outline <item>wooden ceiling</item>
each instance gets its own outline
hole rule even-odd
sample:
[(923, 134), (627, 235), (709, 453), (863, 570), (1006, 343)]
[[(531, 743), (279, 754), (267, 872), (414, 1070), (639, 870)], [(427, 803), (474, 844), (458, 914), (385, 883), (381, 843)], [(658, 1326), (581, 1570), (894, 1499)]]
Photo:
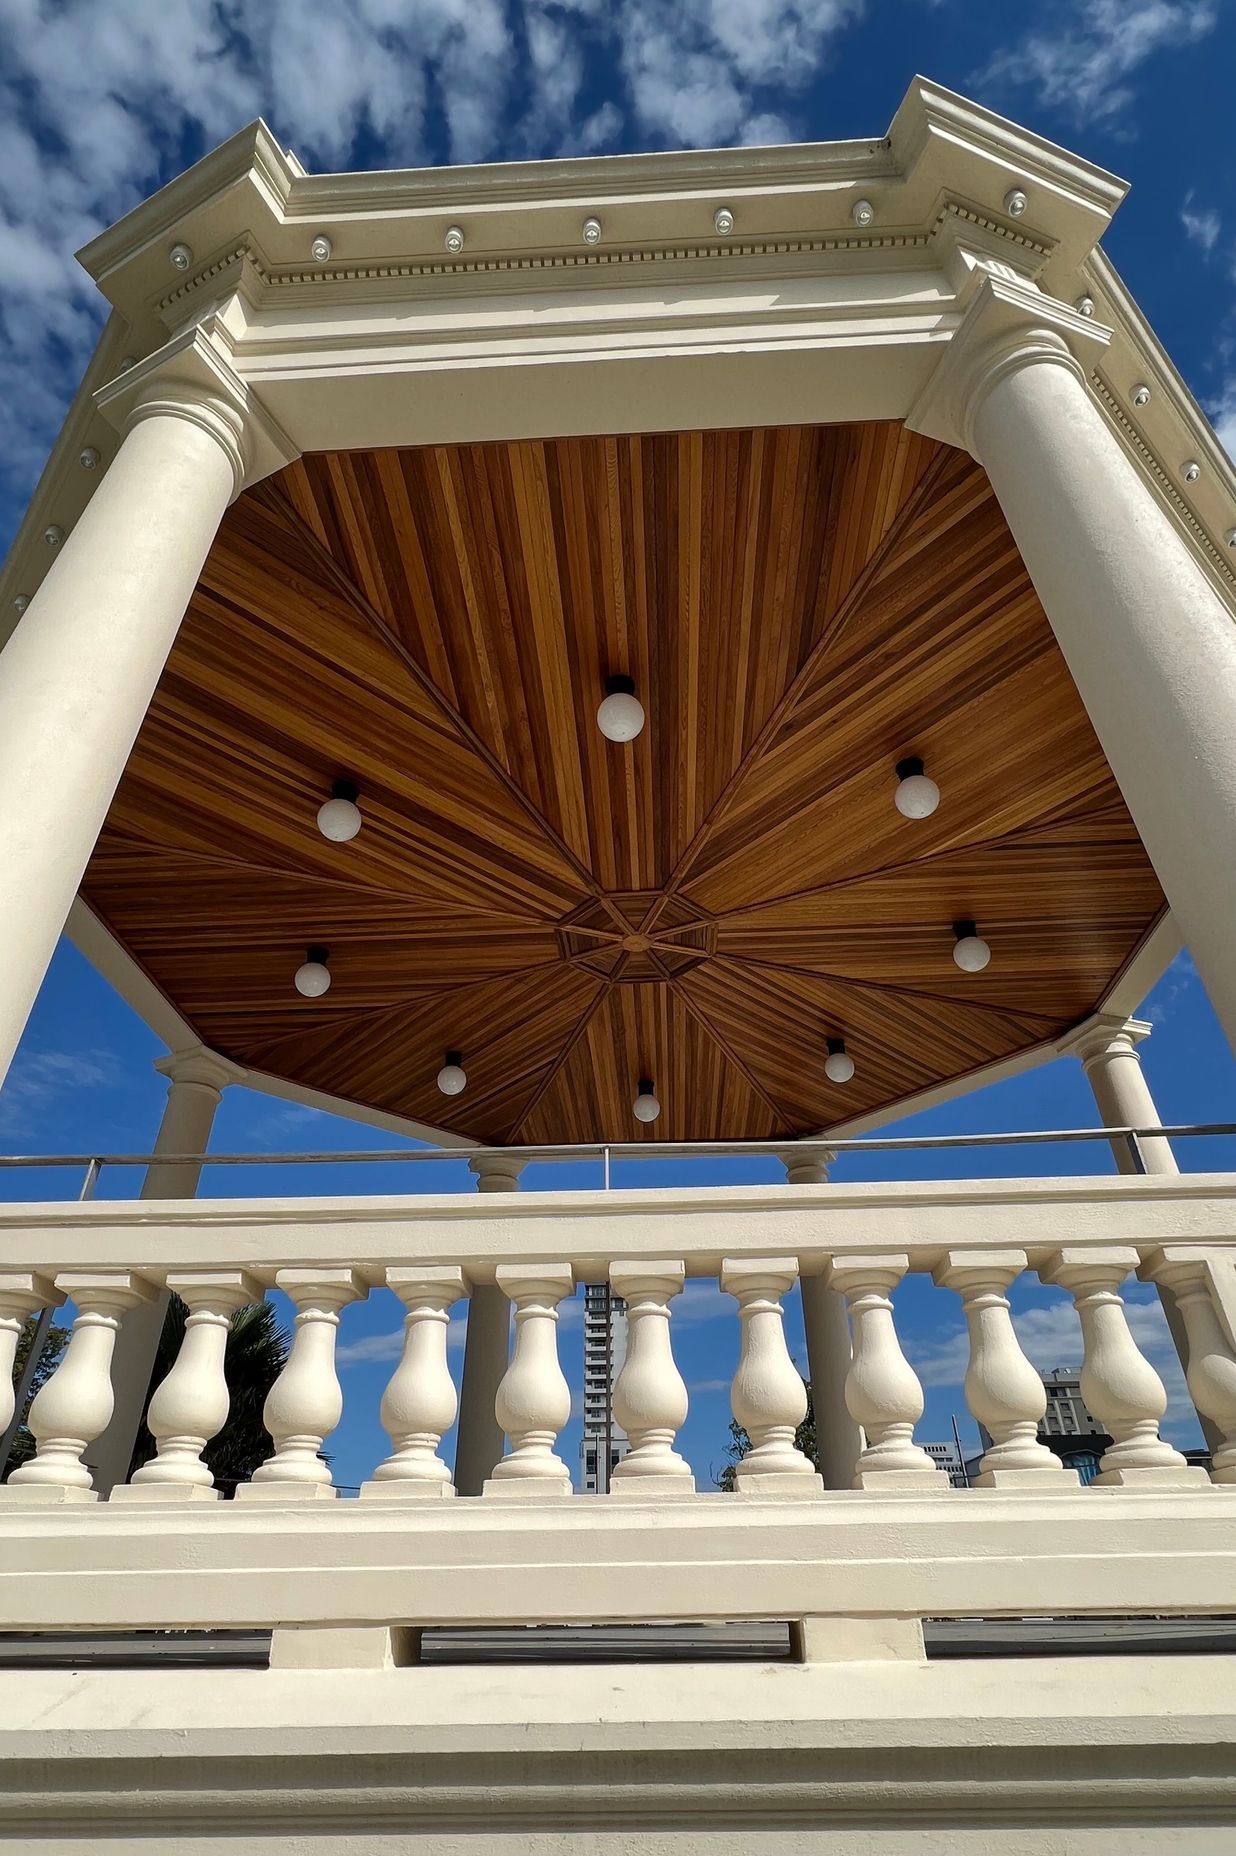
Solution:
[[(85, 898), (209, 1045), (248, 1067), (485, 1142), (773, 1138), (824, 1129), (1053, 1038), (1091, 1010), (1164, 908), (1160, 890), (981, 469), (965, 455), (885, 423), (311, 455), (243, 495), (225, 518), (87, 874)], [(634, 744), (608, 743), (594, 722), (607, 674), (632, 676), (649, 720)], [(896, 761), (921, 755), (944, 797), (932, 819), (907, 822), (892, 805)], [(364, 829), (342, 846), (319, 836), (314, 814), (339, 776), (358, 784)], [(950, 924), (973, 916), (994, 951), (987, 971), (967, 976), (953, 965)], [(328, 946), (333, 984), (323, 999), (300, 998), (291, 979), (311, 943)], [(433, 1080), (448, 1048), (461, 1050), (470, 1081), (462, 1097), (444, 1099)], [(842, 1035), (857, 1067), (848, 1086), (824, 1079), (825, 1039)], [(664, 1112), (649, 1128), (630, 1114), (639, 1077), (654, 1079)]]

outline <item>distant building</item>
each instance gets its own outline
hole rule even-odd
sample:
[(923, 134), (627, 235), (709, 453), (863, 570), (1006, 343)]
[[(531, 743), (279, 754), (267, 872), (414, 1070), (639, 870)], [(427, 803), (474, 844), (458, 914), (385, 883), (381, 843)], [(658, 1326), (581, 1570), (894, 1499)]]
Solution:
[[(1112, 1439), (1085, 1403), (1081, 1391), (1079, 1369), (1065, 1366), (1041, 1374), (1046, 1394), (1046, 1412), (1037, 1429), (1038, 1440), (1059, 1457), (1066, 1466), (1077, 1470), (1082, 1483), (1090, 1483), (1098, 1472), (1099, 1461)], [(981, 1423), (978, 1428), (985, 1449), (990, 1448), (993, 1440)]]
[(605, 1454), (608, 1435), (610, 1473), (628, 1452), (629, 1442), (623, 1429), (611, 1422), (612, 1388), (625, 1357), (627, 1324), (625, 1300), (610, 1294), (606, 1284), (586, 1284), (584, 1291), (584, 1424), (580, 1450), (580, 1489), (587, 1494), (607, 1490), (610, 1478), (605, 1474)]
[(956, 1443), (952, 1441), (946, 1442), (924, 1442), (921, 1447), (938, 1467), (947, 1473), (950, 1482), (953, 1487), (964, 1488), (968, 1486), (967, 1469)]

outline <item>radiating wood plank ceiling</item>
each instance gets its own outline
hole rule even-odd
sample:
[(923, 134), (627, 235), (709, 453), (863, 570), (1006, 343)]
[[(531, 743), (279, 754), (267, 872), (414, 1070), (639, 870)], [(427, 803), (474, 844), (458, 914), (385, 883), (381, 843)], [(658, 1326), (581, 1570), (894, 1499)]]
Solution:
[[(209, 1044), (242, 1064), (360, 1103), (489, 1142), (780, 1137), (822, 1129), (1051, 1039), (1091, 1010), (1163, 909), (1161, 893), (982, 471), (967, 456), (886, 423), (408, 449), (310, 456), (244, 495), (225, 518), (86, 877), (85, 898)], [(649, 718), (635, 743), (606, 742), (594, 715), (611, 673), (631, 675)], [(944, 796), (930, 820), (907, 822), (891, 804), (897, 760), (921, 755)], [(330, 844), (315, 830), (316, 809), (339, 776), (358, 784), (365, 827), (352, 843)], [(950, 923), (973, 916), (994, 952), (981, 975), (956, 969)], [(332, 989), (317, 1001), (299, 997), (291, 980), (310, 943), (329, 947)], [(434, 1085), (446, 1049), (463, 1052), (469, 1088), (449, 1100)], [(825, 1040), (842, 1036), (857, 1068), (845, 1087), (824, 1078)], [(631, 1117), (639, 1077), (654, 1079), (664, 1112), (650, 1128)]]

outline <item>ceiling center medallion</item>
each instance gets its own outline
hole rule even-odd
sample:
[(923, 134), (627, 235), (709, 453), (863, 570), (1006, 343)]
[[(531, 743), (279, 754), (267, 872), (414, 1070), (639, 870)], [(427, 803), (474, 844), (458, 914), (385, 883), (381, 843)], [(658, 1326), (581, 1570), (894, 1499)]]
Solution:
[(714, 952), (716, 935), (715, 921), (702, 910), (680, 897), (659, 891), (617, 892), (589, 900), (562, 919), (556, 931), (563, 960), (617, 983), (663, 983), (689, 970)]

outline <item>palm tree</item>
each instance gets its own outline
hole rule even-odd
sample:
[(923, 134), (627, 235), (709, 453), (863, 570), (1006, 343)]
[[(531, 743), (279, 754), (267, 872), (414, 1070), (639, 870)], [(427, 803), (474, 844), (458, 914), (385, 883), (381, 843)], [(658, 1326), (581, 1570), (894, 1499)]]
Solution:
[[(238, 1484), (246, 1480), (270, 1453), (273, 1443), (262, 1422), (262, 1405), (288, 1358), (288, 1336), (278, 1325), (272, 1303), (265, 1301), (240, 1308), (230, 1318), (224, 1366), (231, 1402), (228, 1421), (221, 1432), (208, 1443), (202, 1455), (224, 1497), (232, 1497)], [(184, 1302), (173, 1294), (164, 1325), (147, 1402), (175, 1362), (183, 1339), (187, 1312)], [(155, 1441), (143, 1421), (138, 1434), (128, 1475), (155, 1455)]]

